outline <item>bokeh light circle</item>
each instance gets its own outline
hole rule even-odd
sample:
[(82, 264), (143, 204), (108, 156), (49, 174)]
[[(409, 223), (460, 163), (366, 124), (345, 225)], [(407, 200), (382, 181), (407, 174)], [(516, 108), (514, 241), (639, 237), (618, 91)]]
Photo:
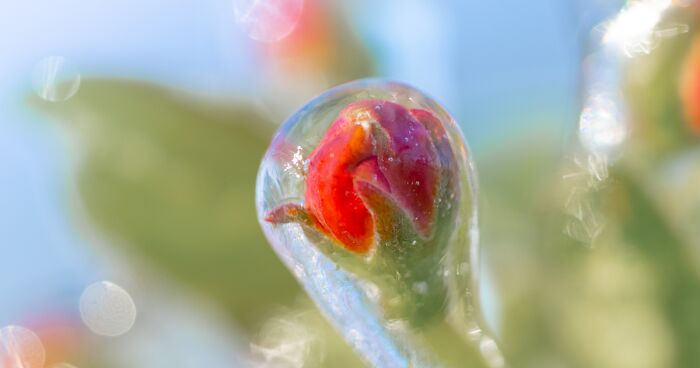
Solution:
[(233, 0), (234, 13), (236, 22), (246, 33), (252, 40), (268, 43), (272, 43), (280, 41), (290, 34), (296, 27), (301, 16), (303, 5), (303, 0)]
[(107, 281), (101, 281), (93, 284), (87, 287), (80, 298), (80, 314), (83, 321), (90, 330), (99, 335), (115, 337), (123, 334), (129, 331), (133, 326), (135, 322), (137, 311), (132, 298), (127, 291), (115, 284)]
[(56, 102), (68, 100), (76, 94), (80, 86), (81, 81), (81, 77), (77, 70), (69, 60), (61, 56), (50, 56), (41, 60), (35, 67), (33, 77), (33, 86), (36, 93), (39, 97), (47, 101)]
[(40, 339), (35, 333), (28, 329), (20, 326), (8, 326), (0, 329), (0, 368), (43, 368), (45, 363), (45, 357), (46, 355), (44, 347)]

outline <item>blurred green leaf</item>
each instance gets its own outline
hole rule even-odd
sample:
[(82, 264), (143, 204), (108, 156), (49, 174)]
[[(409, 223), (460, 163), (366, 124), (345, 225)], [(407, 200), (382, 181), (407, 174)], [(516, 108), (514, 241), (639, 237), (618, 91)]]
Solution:
[(273, 128), (256, 110), (235, 102), (226, 107), (215, 106), (142, 83), (122, 81), (84, 80), (79, 93), (67, 103), (55, 104), (36, 99), (30, 100), (33, 106), (60, 119), (77, 142), (81, 153), (78, 180), (81, 197), (90, 219), (119, 245), (125, 246), (157, 265), (174, 277), (224, 305), (241, 325), (249, 329), (259, 324), (266, 314), (265, 307), (290, 303), (299, 292), (298, 286), (267, 244), (257, 224), (254, 203), (255, 174)]

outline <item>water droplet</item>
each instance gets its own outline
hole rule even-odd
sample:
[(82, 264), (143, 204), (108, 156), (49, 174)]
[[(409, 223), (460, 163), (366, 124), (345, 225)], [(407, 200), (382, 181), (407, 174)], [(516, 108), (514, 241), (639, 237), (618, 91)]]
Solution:
[(269, 43), (277, 42), (285, 38), (294, 30), (298, 23), (301, 16), (303, 5), (303, 0), (233, 0), (235, 20), (251, 39), (262, 42)]
[(113, 283), (106, 281), (101, 281), (93, 284), (87, 287), (80, 298), (80, 310), (81, 318), (88, 328), (98, 335), (111, 336), (119, 336), (129, 331), (134, 324), (136, 317), (136, 307), (129, 293), (119, 286)]
[[(435, 101), (409, 86), (380, 80), (354, 82), (336, 88), (316, 98), (300, 109), (282, 125), (261, 163), (256, 189), (256, 202), (260, 224), (276, 252), (297, 277), (311, 297), (351, 345), (373, 366), (435, 366), (423, 360), (431, 355), (426, 346), (416, 346), (413, 334), (419, 334), (425, 320), (446, 319), (450, 313), (463, 316), (465, 335), (478, 313), (468, 289), (473, 283), (471, 270), (456, 271), (476, 253), (478, 234), (475, 216), (474, 169), (466, 146), (456, 123), (441, 110)], [(284, 169), (291, 157), (281, 154), (282, 147), (301, 146), (304, 152), (310, 152), (308, 171), (302, 180), (290, 180), (290, 173)], [(371, 118), (373, 128), (363, 134), (363, 139), (347, 135), (347, 124), (356, 124), (349, 114)], [(371, 209), (385, 212), (387, 220), (379, 225), (369, 214)], [(416, 186), (433, 183), (442, 190), (433, 192), (418, 190)], [(407, 117), (399, 127), (392, 120), (395, 115)], [(377, 101), (381, 101), (383, 115), (376, 115)], [(441, 221), (426, 221), (426, 214), (433, 214)], [(430, 237), (419, 231), (420, 227), (429, 227)], [(324, 139), (330, 131), (336, 134), (332, 140)], [(401, 205), (387, 208), (387, 200)], [(459, 291), (446, 285), (464, 285)], [(400, 161), (402, 165), (389, 165), (385, 162)], [(408, 328), (393, 328), (397, 323)], [(450, 139), (434, 140), (445, 135)], [(432, 146), (439, 151), (425, 149)]]
[(20, 326), (8, 326), (0, 329), (0, 367), (5, 368), (43, 368), (45, 361), (45, 349), (39, 337), (30, 330)]
[(34, 68), (33, 83), (34, 89), (38, 96), (45, 100), (53, 102), (65, 101), (74, 96), (80, 87), (81, 79), (80, 75), (77, 70), (68, 59), (61, 56), (50, 56), (40, 61)]

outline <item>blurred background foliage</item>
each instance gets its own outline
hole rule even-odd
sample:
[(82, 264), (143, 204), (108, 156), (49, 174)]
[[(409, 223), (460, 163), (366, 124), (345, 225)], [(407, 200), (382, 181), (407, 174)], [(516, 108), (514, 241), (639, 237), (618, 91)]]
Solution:
[[(625, 90), (634, 127), (622, 153), (610, 167), (594, 166), (575, 144), (577, 60), (586, 49), (576, 41), (588, 34), (602, 6), (535, 1), (529, 8), (475, 7), (454, 3), (436, 5), (428, 2), (376, 5), (376, 13), (367, 13), (368, 5), (307, 1), (297, 29), (281, 42), (248, 44), (248, 53), (257, 55), (247, 73), (256, 74), (255, 87), (246, 93), (199, 91), (181, 84), (98, 74), (83, 76), (78, 93), (65, 102), (48, 102), (21, 89), (19, 103), (30, 109), (17, 114), (57, 125), (34, 124), (40, 133), (16, 133), (18, 137), (58, 137), (64, 146), (48, 150), (66, 155), (69, 169), (59, 181), (60, 213), (79, 234), (73, 248), (86, 255), (84, 273), (65, 274), (40, 296), (16, 293), (57, 275), (15, 272), (2, 283), (17, 306), (0, 308), (0, 324), (27, 324), (44, 340), (50, 363), (68, 360), (80, 367), (158, 366), (359, 367), (363, 364), (323, 318), (267, 244), (257, 224), (254, 205), (254, 183), (258, 164), (278, 123), (307, 99), (333, 85), (359, 78), (375, 76), (402, 78), (436, 94), (455, 114), (472, 145), (479, 170), (483, 249), (482, 302), (487, 328), (493, 331), (510, 367), (553, 367), (638, 368), (700, 366), (700, 273), (700, 155), (697, 137), (689, 131), (678, 92), (681, 69), (695, 37), (697, 13), (688, 8), (667, 14), (662, 25), (687, 24), (688, 32), (664, 40), (648, 55), (637, 56), (625, 71)], [(139, 309), (138, 323), (128, 335), (113, 339), (94, 337), (82, 326), (74, 304), (85, 284), (103, 278), (116, 279), (131, 291)], [(449, 367), (486, 367), (478, 347), (454, 340), (452, 331), (430, 330), (428, 343), (444, 356)], [(577, 13), (577, 25), (568, 38), (545, 42), (549, 28), (528, 28), (550, 10), (553, 23)], [(6, 244), (7, 259), (32, 270), (32, 259), (52, 257), (27, 246), (28, 259), (13, 254)], [(482, 17), (503, 21), (491, 39), (474, 36), (469, 30), (483, 30)], [(417, 18), (426, 29), (404, 37), (390, 32), (403, 29)], [(465, 27), (446, 14), (477, 10)], [(502, 43), (517, 34), (535, 40), (520, 46)], [(562, 76), (550, 76), (545, 59), (562, 67)], [(25, 204), (0, 208), (8, 219)], [(376, 21), (377, 12), (396, 9), (397, 15)], [(6, 170), (9, 186), (15, 179), (14, 171)], [(2, 199), (8, 204), (13, 192), (8, 189)], [(593, 178), (591, 166), (603, 173)], [(530, 16), (519, 22), (521, 10)]]

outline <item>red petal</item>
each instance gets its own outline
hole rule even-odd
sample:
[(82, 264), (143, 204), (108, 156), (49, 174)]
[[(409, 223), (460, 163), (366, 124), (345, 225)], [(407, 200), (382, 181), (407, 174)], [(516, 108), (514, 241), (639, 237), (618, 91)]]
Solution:
[(333, 236), (348, 249), (359, 252), (367, 252), (373, 242), (374, 226), (370, 213), (355, 191), (353, 184), (353, 172), (357, 164), (371, 154), (371, 143), (369, 135), (365, 128), (351, 121), (340, 119), (332, 126), (309, 158), (309, 169), (307, 178), (306, 201), (306, 206), (315, 216), (321, 229)]
[(388, 145), (383, 147), (378, 145), (377, 151), (380, 167), (390, 185), (392, 196), (395, 200), (408, 214), (416, 225), (419, 232), (424, 236), (429, 237), (434, 219), (435, 197), (438, 179), (438, 169), (439, 163), (436, 151), (431, 139), (431, 134), (409, 111), (402, 106), (391, 102), (383, 102), (376, 105), (375, 109), (379, 115), (379, 122), (389, 140)]

